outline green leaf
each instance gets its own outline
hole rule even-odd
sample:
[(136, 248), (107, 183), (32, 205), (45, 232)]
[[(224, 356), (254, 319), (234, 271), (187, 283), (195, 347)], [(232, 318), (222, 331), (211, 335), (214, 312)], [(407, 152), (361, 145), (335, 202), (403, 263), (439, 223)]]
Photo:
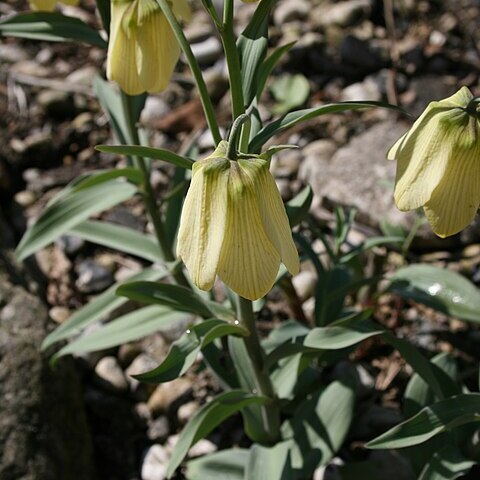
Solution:
[[(107, 115), (117, 138), (123, 144), (134, 144), (135, 140), (132, 136), (126, 121), (128, 117), (122, 97), (122, 95), (127, 95), (121, 93), (116, 85), (108, 82), (97, 76), (94, 80), (93, 84), (96, 95)], [(146, 93), (133, 97), (134, 111), (132, 121), (137, 122), (146, 100)]]
[(372, 237), (365, 240), (362, 244), (346, 253), (341, 256), (339, 260), (342, 263), (347, 263), (349, 262), (359, 255), (377, 246), (392, 244), (403, 244), (404, 240), (404, 237), (394, 236), (388, 237)]
[(289, 74), (284, 74), (275, 79), (275, 80), (270, 87), (271, 92), (277, 103), (273, 107), (273, 112), (276, 114), (283, 114), (295, 108), (301, 107), (305, 103), (309, 96), (310, 92), (310, 84), (303, 74), (298, 74), (293, 75)]
[(405, 340), (396, 337), (389, 332), (385, 332), (383, 336), (384, 340), (394, 346), (400, 353), (405, 360), (411, 365), (415, 372), (423, 378), (430, 386), (438, 398), (443, 399), (457, 394), (461, 392), (460, 387), (443, 371), (436, 365), (430, 361), (420, 353), (418, 349)]
[(85, 240), (145, 259), (152, 262), (156, 262), (164, 260), (160, 249), (157, 242), (153, 236), (140, 233), (132, 229), (110, 223), (92, 220), (88, 220), (70, 229), (69, 234), (79, 237)]
[[(116, 290), (120, 285), (117, 283), (88, 303), (69, 318), (45, 338), (42, 344), (42, 350), (46, 349), (57, 342), (78, 334), (87, 326), (104, 317), (115, 309), (126, 303), (127, 299), (116, 295)], [(158, 269), (148, 268), (139, 273), (134, 275), (129, 278), (130, 281), (139, 280), (157, 280), (164, 276), (168, 275), (167, 269)]]
[(95, 46), (106, 49), (108, 45), (106, 41), (99, 35), (97, 31), (90, 27), (80, 19), (67, 16), (54, 12), (35, 12), (31, 13), (18, 14), (0, 21), (0, 34), (8, 36), (39, 40), (59, 42), (73, 40), (80, 41)]
[(291, 43), (281, 46), (275, 49), (271, 55), (265, 60), (260, 68), (258, 76), (256, 96), (258, 101), (259, 100), (263, 92), (268, 78), (272, 72), (275, 67), (284, 55), (294, 46), (296, 42), (291, 42)]
[(250, 153), (260, 151), (264, 144), (275, 135), (302, 122), (315, 118), (322, 115), (366, 108), (379, 107), (393, 109), (399, 111), (403, 111), (398, 107), (381, 102), (369, 101), (362, 102), (342, 102), (324, 105), (317, 107), (291, 112), (287, 114), (263, 128), (253, 139), (250, 143), (249, 148)]
[(159, 366), (148, 372), (135, 376), (135, 378), (143, 382), (158, 384), (172, 380), (184, 374), (191, 366), (195, 361), (200, 351), (206, 346), (218, 338), (228, 335), (246, 336), (250, 333), (242, 327), (221, 320), (211, 319), (203, 322), (190, 328), (177, 340), (172, 344), (167, 356)]
[(245, 449), (236, 448), (234, 449), (227, 449), (189, 461), (187, 464), (186, 479), (188, 480), (244, 480), (244, 470), (249, 458), (250, 452)]
[(468, 473), (474, 465), (477, 465), (477, 463), (466, 458), (457, 447), (451, 445), (447, 445), (433, 455), (430, 461), (425, 466), (418, 480), (454, 480)]
[(463, 394), (443, 400), (423, 409), (417, 414), (404, 422), (394, 427), (385, 433), (368, 443), (366, 446), (373, 449), (394, 448), (402, 448), (420, 444), (432, 438), (439, 433), (450, 430), (456, 427), (470, 423), (480, 421), (480, 394)]
[(185, 315), (181, 313), (175, 312), (165, 307), (155, 305), (139, 309), (119, 317), (86, 336), (82, 336), (61, 349), (54, 357), (54, 360), (62, 356), (73, 353), (89, 352), (102, 350), (120, 345), (137, 340), (155, 332), (171, 328), (184, 319)]
[(117, 290), (117, 295), (124, 296), (133, 300), (148, 304), (155, 304), (164, 305), (178, 311), (182, 311), (197, 314), (205, 318), (216, 316), (202, 298), (188, 288), (176, 285), (156, 282), (144, 281), (138, 281), (121, 285)]
[(94, 148), (101, 152), (111, 153), (115, 154), (131, 156), (138, 156), (166, 162), (182, 168), (191, 170), (194, 160), (174, 153), (170, 151), (163, 149), (132, 145), (116, 145), (112, 146), (108, 145), (99, 145)]
[(399, 269), (391, 278), (391, 284), (388, 290), (404, 298), (416, 301), (449, 315), (480, 324), (480, 292), (478, 288), (463, 276), (449, 270), (429, 265), (417, 264)]
[(132, 197), (138, 189), (130, 183), (118, 180), (93, 186), (89, 188), (68, 194), (60, 201), (53, 204), (47, 208), (32, 227), (27, 230), (16, 250), (17, 259), (22, 260), (48, 244), (58, 237), (85, 220), (90, 216), (107, 209)]
[(343, 383), (336, 381), (331, 383), (328, 387), (300, 404), (291, 420), (286, 421), (282, 427), (283, 438), (292, 438), (293, 442), (291, 453), (292, 467), (296, 470), (301, 470), (305, 477), (309, 477), (316, 467), (325, 465), (337, 454), (345, 439), (353, 418), (355, 399), (354, 389)]
[(266, 56), (268, 43), (268, 26), (269, 14), (275, 0), (266, 0), (261, 3), (254, 13), (248, 25), (238, 38), (237, 45), (241, 67), (243, 94), (245, 106), (249, 106), (256, 96), (258, 81), (259, 70)]
[(170, 478), (181, 463), (191, 446), (199, 440), (207, 435), (227, 418), (238, 412), (247, 405), (265, 403), (269, 400), (264, 397), (256, 396), (241, 390), (233, 390), (219, 395), (202, 407), (194, 416), (183, 429), (177, 442), (174, 448), (167, 472), (167, 478)]
[(250, 450), (250, 455), (246, 467), (244, 480), (256, 479), (267, 480), (295, 480), (291, 464), (291, 455), (292, 441), (285, 441), (278, 443), (272, 447), (265, 447), (255, 443)]
[(312, 188), (308, 185), (292, 199), (285, 205), (286, 210), (289, 220), (291, 228), (292, 228), (301, 223), (308, 213), (310, 209), (313, 198), (313, 192)]

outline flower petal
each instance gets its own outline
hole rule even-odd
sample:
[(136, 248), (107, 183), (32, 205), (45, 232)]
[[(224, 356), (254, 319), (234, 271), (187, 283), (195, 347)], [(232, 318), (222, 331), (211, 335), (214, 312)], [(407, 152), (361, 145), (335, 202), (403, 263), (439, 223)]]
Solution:
[(277, 250), (268, 237), (264, 228), (253, 183), (250, 177), (243, 172), (238, 163), (232, 161), (231, 164), (228, 188), (228, 200), (227, 221), (225, 229), (225, 236), (218, 268), (218, 273), (220, 277), (230, 288), (243, 297), (251, 300), (255, 300), (264, 296), (273, 287), (280, 264), (280, 256)]
[(214, 159), (209, 158), (194, 163), (191, 184), (184, 203), (178, 235), (177, 254), (184, 262), (194, 283), (203, 290), (209, 290), (214, 284), (225, 234), (227, 211), (227, 192), (229, 161), (222, 159)]
[[(125, 92), (130, 95), (136, 95), (145, 92), (145, 89), (140, 81), (137, 69), (137, 34), (135, 26), (130, 26), (130, 22), (124, 22), (124, 15), (135, 15), (132, 11), (128, 12), (128, 8), (136, 8), (135, 3), (119, 2), (112, 2), (112, 11), (110, 32), (111, 32), (108, 50), (107, 63), (107, 79), (116, 81)], [(125, 29), (128, 28), (128, 36)]]
[(253, 160), (239, 160), (239, 165), (254, 181), (256, 186), (255, 191), (262, 221), (267, 235), (281, 256), (281, 260), (292, 275), (296, 275), (299, 271), (300, 267), (298, 253), (292, 237), (291, 229), (283, 202), (277, 186), (274, 179), (269, 170), (269, 162), (261, 159), (255, 159)]
[(439, 106), (439, 102), (433, 102), (416, 122), (411, 129), (403, 138), (402, 142), (394, 145), (393, 152), (389, 153), (389, 157), (395, 156), (397, 160), (396, 182), (394, 195), (397, 206), (400, 210), (412, 210), (424, 205), (430, 198), (433, 191), (443, 177), (452, 148), (452, 144), (449, 140), (450, 130), (444, 126), (442, 120), (451, 113), (451, 109)]
[(55, 7), (56, 1), (57, 0), (29, 0), (29, 3), (32, 9), (32, 10), (39, 11), (53, 11)]
[(454, 158), (449, 161), (443, 178), (434, 191), (430, 200), (425, 205), (425, 214), (434, 232), (441, 237), (446, 237), (459, 232), (471, 223), (475, 216), (480, 204), (480, 167), (479, 163), (480, 151), (479, 147), (464, 149), (460, 147), (455, 150)]
[(156, 9), (142, 17), (139, 12), (140, 23), (137, 38), (139, 48), (137, 52), (137, 63), (140, 80), (143, 86), (144, 90), (152, 93), (163, 91), (168, 85), (180, 55), (180, 47), (166, 18), (157, 3), (152, 0), (147, 0), (155, 4)]

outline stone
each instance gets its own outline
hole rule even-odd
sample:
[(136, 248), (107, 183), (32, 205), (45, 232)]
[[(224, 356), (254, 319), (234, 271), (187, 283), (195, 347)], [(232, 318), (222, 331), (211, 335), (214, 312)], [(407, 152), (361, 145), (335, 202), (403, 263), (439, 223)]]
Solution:
[(323, 27), (325, 28), (333, 25), (343, 27), (350, 26), (366, 18), (370, 15), (372, 7), (372, 0), (349, 0), (347, 1), (340, 1), (327, 6), (323, 3), (312, 10), (310, 17), (313, 25)]
[(117, 359), (112, 356), (105, 356), (97, 364), (95, 368), (95, 379), (97, 384), (102, 387), (113, 392), (122, 392), (127, 391), (129, 386), (124, 373)]
[(141, 467), (141, 480), (163, 480), (167, 478), (166, 475), (169, 460), (169, 456), (166, 450), (162, 445), (154, 444), (146, 450)]
[(382, 97), (379, 87), (378, 83), (371, 77), (367, 77), (364, 81), (352, 84), (347, 87), (343, 89), (341, 96), (341, 101), (362, 101), (366, 100), (375, 101), (380, 101)]
[(61, 324), (68, 319), (71, 314), (71, 312), (68, 308), (60, 306), (53, 306), (49, 311), (49, 316), (55, 323), (60, 324)]
[[(49, 358), (41, 352), (41, 344), (51, 327), (46, 307), (42, 302), (43, 295), (38, 284), (34, 283), (28, 270), (22, 270), (14, 263), (9, 241), (10, 237), (8, 224), (3, 220), (0, 211), (0, 226), (2, 233), (0, 237), (0, 333), (0, 397), (2, 401), (0, 412), (0, 479), (5, 480), (58, 480), (97, 479), (94, 466), (92, 442), (85, 413), (81, 384), (71, 359), (63, 358), (53, 370), (48, 363)], [(23, 285), (17, 284), (19, 278), (31, 291)]]
[(302, 151), (299, 149), (287, 149), (280, 152), (273, 156), (271, 163), (271, 170), (273, 175), (278, 178), (289, 178), (297, 174), (302, 160)]
[(67, 256), (73, 256), (79, 253), (85, 245), (85, 241), (82, 238), (71, 235), (63, 235), (55, 241), (55, 245), (61, 249)]
[(65, 81), (72, 84), (85, 86), (90, 87), (94, 79), (98, 74), (98, 69), (92, 65), (88, 65), (79, 68), (68, 75), (65, 79)]
[(190, 449), (188, 453), (189, 457), (193, 458), (194, 457), (198, 457), (206, 455), (211, 454), (217, 451), (218, 447), (211, 441), (206, 438), (201, 439), (195, 444)]
[(143, 396), (146, 392), (150, 393), (153, 389), (152, 385), (141, 383), (139, 381), (132, 377), (132, 375), (137, 375), (151, 370), (158, 366), (158, 363), (150, 356), (144, 353), (141, 353), (136, 357), (125, 371), (131, 390), (135, 391), (140, 390), (140, 395)]
[(300, 0), (290, 1), (286, 0), (278, 4), (274, 10), (273, 17), (275, 25), (280, 26), (280, 27), (286, 23), (298, 20), (303, 20), (307, 18), (311, 8), (310, 2), (304, 0)]
[(314, 294), (315, 287), (318, 279), (316, 274), (309, 270), (303, 270), (297, 275), (292, 278), (292, 282), (299, 297), (303, 302)]
[(78, 289), (83, 293), (89, 294), (90, 293), (97, 293), (103, 291), (114, 283), (114, 278), (111, 271), (102, 265), (99, 264), (92, 259), (87, 259), (79, 264), (76, 268), (76, 270), (78, 277), (75, 283)]
[(165, 115), (169, 113), (170, 108), (167, 102), (161, 97), (157, 96), (149, 95), (146, 100), (145, 105), (141, 113), (140, 120), (142, 124), (151, 125), (153, 126), (156, 122), (162, 119)]
[(10, 43), (2, 42), (0, 45), (0, 61), (3, 63), (8, 63), (15, 64), (19, 62), (26, 61), (29, 59), (28, 53), (16, 43)]
[(182, 377), (162, 384), (157, 386), (148, 400), (148, 405), (153, 415), (155, 416), (170, 409), (174, 408), (176, 403), (183, 398), (190, 394), (192, 387), (190, 381)]
[(200, 404), (196, 401), (191, 401), (180, 406), (178, 410), (177, 415), (179, 422), (183, 425), (187, 423), (200, 408)]
[(167, 438), (170, 432), (170, 428), (168, 418), (165, 416), (159, 416), (150, 423), (148, 428), (147, 435), (150, 440), (156, 442), (164, 442)]
[(218, 38), (214, 36), (212, 36), (199, 43), (192, 44), (191, 47), (194, 54), (197, 60), (201, 66), (206, 66), (211, 65), (217, 61), (223, 54), (222, 44)]
[(14, 197), (15, 201), (21, 206), (25, 208), (27, 208), (35, 203), (37, 197), (35, 193), (35, 192), (28, 190), (24, 190), (16, 193)]
[(394, 204), (393, 193), (396, 166), (395, 162), (386, 160), (386, 155), (388, 150), (400, 136), (404, 134), (408, 127), (402, 123), (392, 120), (380, 122), (356, 137), (330, 157), (329, 153), (333, 151), (333, 147), (325, 147), (323, 154), (319, 155), (308, 156), (301, 167), (300, 178), (304, 180), (309, 179), (315, 195), (331, 203), (355, 208), (359, 211), (358, 216), (359, 221), (377, 227), (383, 219), (393, 224), (399, 224), (409, 228), (414, 224), (416, 217), (414, 212), (409, 214), (399, 211)]

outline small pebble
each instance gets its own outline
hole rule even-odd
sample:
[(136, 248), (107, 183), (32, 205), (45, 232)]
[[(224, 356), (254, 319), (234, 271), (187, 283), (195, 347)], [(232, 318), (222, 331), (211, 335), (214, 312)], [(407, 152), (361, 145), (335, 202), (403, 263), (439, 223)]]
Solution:
[(96, 380), (99, 385), (113, 392), (123, 392), (128, 390), (128, 383), (123, 371), (115, 357), (111, 356), (107, 356), (102, 358), (97, 364), (95, 368)]
[(169, 457), (164, 446), (157, 444), (155, 444), (148, 448), (144, 456), (144, 457), (141, 469), (141, 480), (162, 480), (166, 479), (166, 475), (169, 459)]

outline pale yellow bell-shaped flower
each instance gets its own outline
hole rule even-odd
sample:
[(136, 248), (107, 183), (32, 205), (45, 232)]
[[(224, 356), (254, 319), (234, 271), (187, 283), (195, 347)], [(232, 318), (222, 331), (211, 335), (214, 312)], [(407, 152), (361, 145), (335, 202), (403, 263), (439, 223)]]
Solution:
[(29, 0), (29, 3), (32, 9), (36, 11), (53, 11), (57, 2), (72, 6), (77, 5), (79, 0)]
[(473, 96), (467, 87), (463, 87), (454, 95), (446, 99), (431, 103), (406, 134), (399, 139), (388, 153), (388, 158), (397, 160), (396, 182), (394, 195), (397, 207), (403, 211), (413, 210), (423, 206), (427, 219), (435, 233), (442, 238), (459, 232), (472, 222), (480, 205), (480, 122)]
[[(107, 62), (107, 77), (111, 80), (116, 81), (127, 94), (134, 95), (146, 92), (160, 92), (167, 87), (180, 55), (180, 47), (170, 26), (158, 3), (154, 0), (112, 0), (110, 35)], [(175, 0), (172, 4), (172, 9), (176, 16), (184, 20), (189, 20), (190, 10), (187, 0)]]
[(200, 289), (207, 290), (212, 288), (217, 274), (234, 291), (246, 299), (255, 300), (264, 296), (273, 286), (282, 261), (292, 275), (299, 272), (298, 253), (294, 244), (288, 219), (279, 191), (269, 170), (269, 161), (259, 158), (248, 158), (233, 161), (226, 158), (227, 142), (221, 142), (214, 154), (194, 164), (191, 184), (184, 203), (178, 235), (177, 254), (184, 262), (193, 281)]

